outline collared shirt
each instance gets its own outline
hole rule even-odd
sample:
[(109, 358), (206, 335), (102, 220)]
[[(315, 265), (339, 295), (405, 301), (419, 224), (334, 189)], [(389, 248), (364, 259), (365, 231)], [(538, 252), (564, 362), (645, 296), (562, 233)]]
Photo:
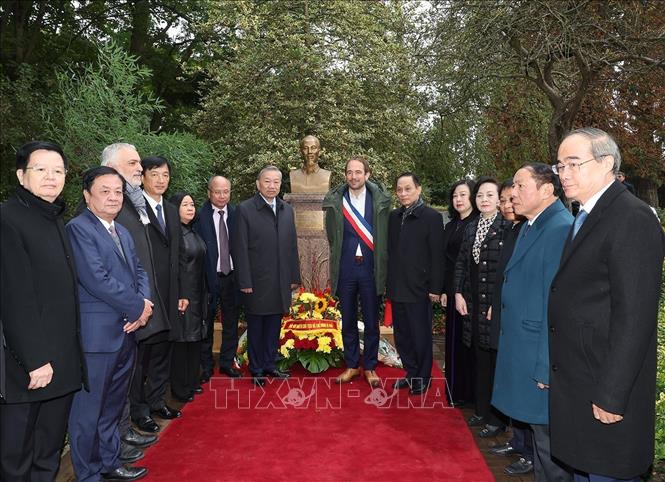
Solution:
[(95, 215), (95, 217), (97, 217), (103, 225), (108, 232), (112, 225), (113, 226), (115, 230), (114, 220), (110, 223), (103, 219)]
[(165, 219), (165, 215), (163, 203), (163, 197), (161, 197), (159, 201), (156, 201), (149, 195), (143, 189), (144, 196), (152, 209), (156, 217), (157, 217), (157, 211), (156, 207), (161, 205), (162, 215), (165, 223), (166, 223)]
[[(218, 246), (218, 250), (217, 271), (220, 272), (221, 270), (220, 264), (219, 249), (219, 228), (220, 212), (223, 217), (223, 221), (227, 234), (227, 239), (230, 239), (229, 234), (227, 220), (228, 222), (228, 205), (226, 205), (221, 209), (216, 206), (211, 204), (213, 209), (213, 224), (215, 229)], [(231, 255), (229, 251), (230, 265), (231, 270), (233, 270), (233, 261)]]
[[(359, 212), (362, 217), (365, 217), (366, 190), (366, 189), (364, 185), (361, 192), (356, 197), (353, 193), (349, 188), (349, 198), (352, 206)], [(362, 251), (359, 243), (356, 250), (356, 256), (362, 256)]]
[(270, 206), (273, 211), (274, 214), (276, 214), (276, 200), (277, 199), (273, 198), (272, 202), (268, 201), (261, 193), (259, 193), (263, 200)]
[(605, 192), (613, 183), (615, 181), (610, 181), (609, 183), (596, 193), (583, 205), (580, 202), (580, 210), (584, 210), (589, 215), (592, 209), (593, 209), (600, 198)]

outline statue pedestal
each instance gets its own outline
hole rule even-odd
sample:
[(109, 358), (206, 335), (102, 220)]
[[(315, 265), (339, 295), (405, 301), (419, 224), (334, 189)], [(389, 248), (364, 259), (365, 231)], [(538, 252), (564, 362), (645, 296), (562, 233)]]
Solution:
[(295, 221), (298, 238), (298, 245), (302, 283), (305, 290), (310, 291), (318, 289), (322, 290), (329, 286), (329, 269), (328, 264), (329, 248), (324, 225), (324, 214), (321, 207), (325, 193), (292, 193), (284, 195), (284, 200), (293, 207), (295, 215)]

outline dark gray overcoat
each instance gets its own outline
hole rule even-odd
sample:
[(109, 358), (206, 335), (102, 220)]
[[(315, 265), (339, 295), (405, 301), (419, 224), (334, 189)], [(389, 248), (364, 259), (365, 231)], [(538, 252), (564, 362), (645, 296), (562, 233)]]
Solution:
[[(665, 240), (662, 229), (650, 208), (617, 181), (600, 197), (572, 243), (569, 237), (564, 248), (559, 269), (553, 280), (549, 299), (550, 389), (551, 454), (577, 470), (622, 479), (635, 477), (646, 471), (653, 461), (654, 449), (657, 314)], [(593, 417), (592, 403), (612, 413), (622, 414), (624, 418), (618, 423), (604, 424)]]
[(301, 280), (299, 264), (299, 260), (293, 208), (276, 197), (276, 216), (258, 192), (255, 196), (240, 203), (236, 210), (236, 221), (232, 238), (234, 241), (231, 246), (234, 266), (237, 276), (239, 289), (253, 288), (252, 294), (241, 294), (246, 313), (257, 315), (279, 314), (288, 312), (291, 301), (291, 284), (300, 284)]

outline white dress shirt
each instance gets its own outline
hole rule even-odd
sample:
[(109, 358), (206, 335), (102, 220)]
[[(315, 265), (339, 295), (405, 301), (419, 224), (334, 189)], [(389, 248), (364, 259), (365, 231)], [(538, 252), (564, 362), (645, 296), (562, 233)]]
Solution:
[[(356, 197), (350, 189), (349, 192), (349, 197), (351, 204), (360, 214), (364, 219), (365, 215), (366, 192), (366, 188), (367, 187), (363, 186), (362, 191)], [(356, 256), (362, 256), (362, 251), (359, 243), (356, 250)]]
[[(226, 205), (221, 209), (213, 205), (212, 204), (213, 212), (213, 224), (215, 229), (217, 242), (218, 246), (218, 253), (217, 272), (221, 272), (221, 261), (219, 255), (220, 250), (219, 241), (219, 228), (220, 212), (223, 217), (223, 223), (227, 233), (227, 239), (231, 240), (230, 239), (227, 222), (228, 220), (228, 205)], [(233, 262), (232, 257), (230, 252), (230, 241), (229, 243), (229, 249), (230, 267), (233, 271)]]

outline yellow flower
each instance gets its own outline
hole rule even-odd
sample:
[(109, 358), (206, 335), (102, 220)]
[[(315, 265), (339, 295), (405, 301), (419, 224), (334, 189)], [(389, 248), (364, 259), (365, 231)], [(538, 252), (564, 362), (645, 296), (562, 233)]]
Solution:
[(323, 337), (318, 338), (318, 346), (316, 350), (316, 351), (325, 353), (329, 353), (331, 352), (330, 341), (331, 343), (331, 338), (326, 336), (321, 336)]
[(320, 312), (316, 311), (312, 313), (312, 319), (315, 319), (319, 320), (323, 319), (323, 314)]
[(328, 302), (324, 299), (318, 299), (315, 304), (314, 308), (316, 312), (320, 314), (324, 313), (326, 309), (328, 306)]
[(294, 346), (295, 340), (291, 339), (288, 339), (280, 348), (280, 353), (286, 358), (290, 357), (289, 356), (289, 352)]
[(304, 303), (317, 301), (317, 296), (312, 293), (307, 292), (303, 292), (298, 298), (298, 301), (304, 302)]

